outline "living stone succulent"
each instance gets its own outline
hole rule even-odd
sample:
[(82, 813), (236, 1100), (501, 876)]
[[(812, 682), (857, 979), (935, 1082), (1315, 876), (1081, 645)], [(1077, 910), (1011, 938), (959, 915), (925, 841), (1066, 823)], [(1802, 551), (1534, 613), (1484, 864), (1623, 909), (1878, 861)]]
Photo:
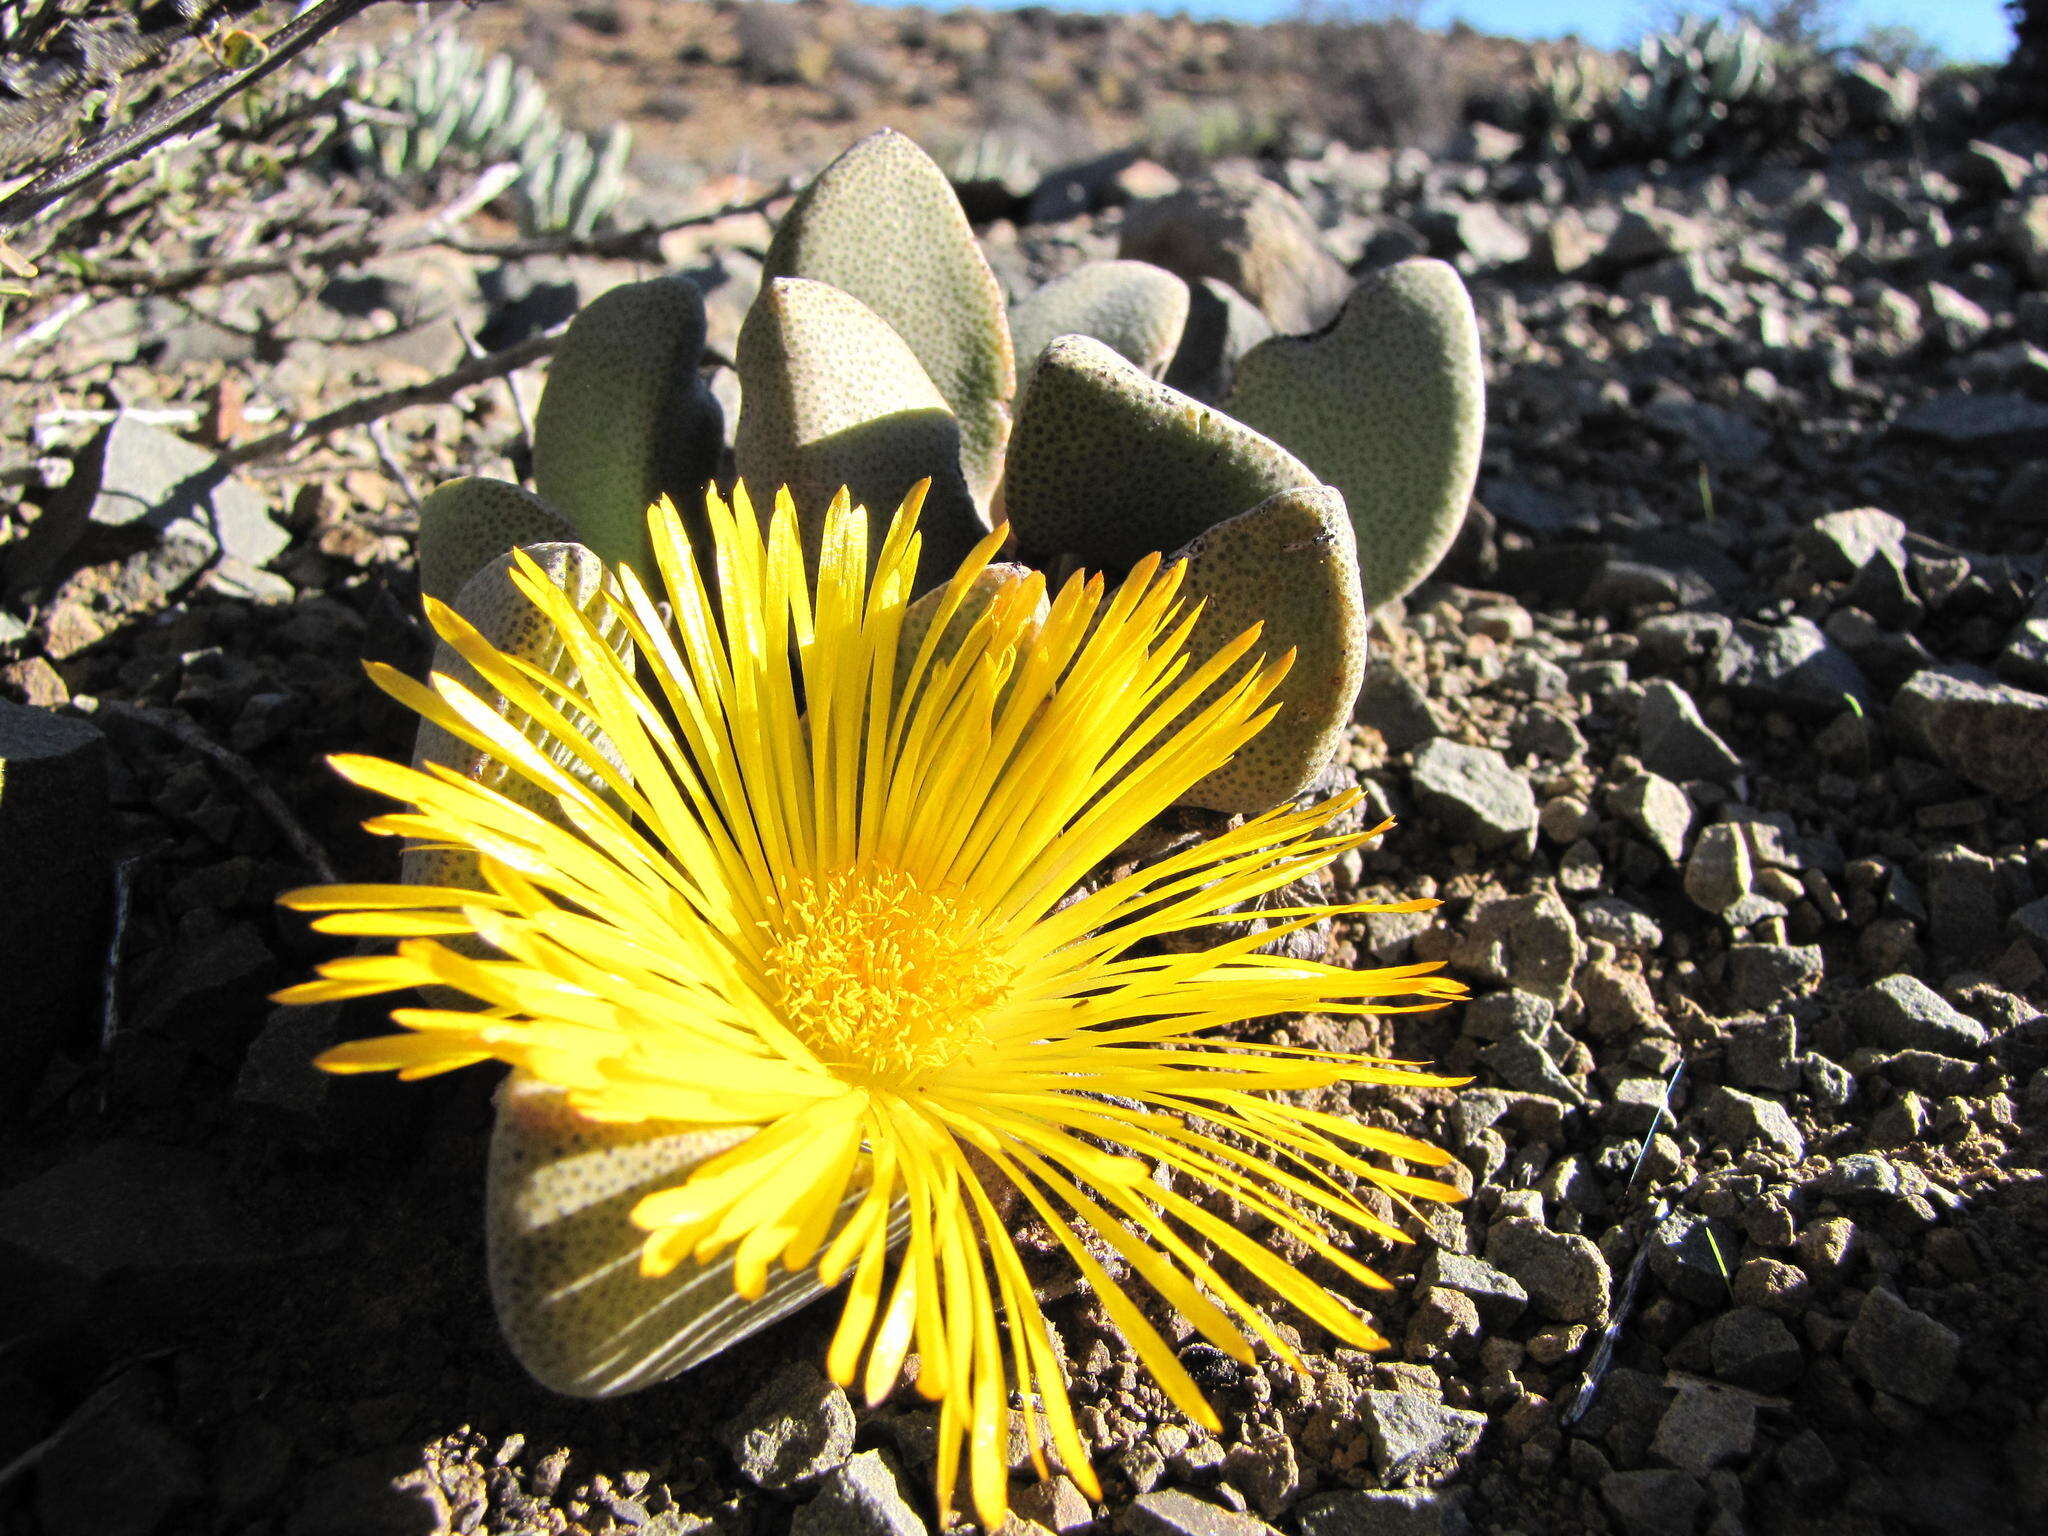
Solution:
[[(1260, 652), (1294, 654), (1271, 721), (1229, 764), (1196, 784), (1182, 802), (1222, 813), (1260, 814), (1302, 793), (1326, 765), (1351, 717), (1363, 678), (1370, 610), (1425, 580), (1462, 523), (1476, 476), (1483, 408), (1477, 329), (1463, 284), (1442, 262), (1408, 261), (1359, 283), (1332, 322), (1310, 336), (1282, 335), (1227, 283), (1127, 259), (1083, 268), (1009, 309), (943, 173), (909, 139), (885, 129), (848, 149), (796, 200), (768, 251), (763, 284), (734, 349), (741, 394), (730, 463), (762, 499), (786, 486), (814, 568), (826, 506), (842, 485), (870, 509), (886, 509), (923, 482), (925, 554), (898, 654), (913, 654), (942, 615), (937, 587), (980, 538), (1006, 521), (1009, 546), (972, 584), (935, 644), (942, 658), (988, 604), (1044, 598), (1037, 577), (1096, 571), (1116, 580), (1150, 557), (1186, 561), (1183, 595), (1203, 605), (1190, 633), (1190, 667), (1258, 625)], [(485, 640), (521, 656), (528, 670), (476, 677), (445, 647), (439, 669), (466, 678), (523, 738), (537, 743), (574, 723), (576, 684), (508, 575), (508, 551), (526, 547), (589, 613), (602, 606), (606, 566), (625, 565), (654, 586), (643, 514), (662, 495), (689, 517), (718, 473), (726, 438), (719, 408), (703, 386), (703, 301), (680, 275), (614, 288), (571, 322), (536, 416), (535, 491), (473, 478), (442, 487), (424, 505), (419, 556), (423, 595), (450, 604)], [(491, 1168), (492, 1288), (508, 1338), (538, 1377), (562, 1390), (597, 1396), (651, 1383), (761, 1327), (818, 1289), (806, 1271), (750, 1303), (736, 1298), (726, 1264), (648, 1290), (626, 1259), (634, 1193), (716, 1152), (716, 1141), (624, 1125), (602, 1134), (516, 1085), (501, 1097)], [(489, 775), (489, 753), (432, 724), (423, 728), (418, 758), (462, 775)], [(440, 852), (413, 850), (408, 879), (465, 887), (477, 878)]]

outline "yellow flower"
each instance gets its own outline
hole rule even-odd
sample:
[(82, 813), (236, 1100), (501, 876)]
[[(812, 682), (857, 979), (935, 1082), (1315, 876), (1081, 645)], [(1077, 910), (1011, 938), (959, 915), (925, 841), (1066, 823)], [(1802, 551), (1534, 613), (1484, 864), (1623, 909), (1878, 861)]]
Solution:
[[(638, 669), (523, 555), (514, 582), (559, 632), (582, 680), (572, 689), (495, 651), (454, 612), (430, 602), (434, 627), (492, 686), (556, 735), (551, 756), (458, 683), (372, 671), (392, 695), (558, 797), (551, 820), (451, 771), (339, 757), (346, 778), (409, 805), (370, 828), (476, 853), (486, 889), (339, 885), (288, 894), (326, 932), (394, 938), (393, 952), (334, 959), (282, 999), (310, 1003), (429, 985), (458, 989), (482, 1009), (395, 1008), (403, 1033), (338, 1046), (320, 1064), (417, 1077), (494, 1058), (559, 1089), (588, 1120), (759, 1128), (633, 1210), (645, 1276), (732, 1253), (738, 1293), (760, 1296), (775, 1265), (847, 1286), (829, 1374), (879, 1402), (916, 1349), (918, 1390), (939, 1403), (938, 1501), (949, 1509), (964, 1447), (975, 1513), (993, 1531), (1006, 1513), (1006, 1441), (1013, 1397), (1041, 1475), (1049, 1452), (1097, 1497), (1056, 1354), (1004, 1212), (1036, 1213), (1171, 1400), (1211, 1431), (1220, 1425), (1174, 1352), (1079, 1234), (1087, 1228), (1218, 1348), (1249, 1362), (1255, 1340), (1296, 1365), (1289, 1343), (1223, 1269), (1227, 1260), (1347, 1345), (1385, 1345), (1351, 1305), (1243, 1227), (1262, 1220), (1363, 1287), (1386, 1287), (1335, 1235), (1343, 1225), (1408, 1240), (1359, 1195), (1454, 1200), (1455, 1187), (1364, 1158), (1442, 1166), (1438, 1148), (1302, 1102), (1345, 1084), (1454, 1085), (1399, 1062), (1234, 1039), (1229, 1025), (1281, 1013), (1358, 1014), (1437, 1006), (1462, 990), (1424, 965), (1361, 972), (1255, 952), (1284, 932), (1367, 906), (1281, 906), (1267, 930), (1172, 954), (1147, 941), (1226, 922), (1225, 909), (1277, 890), (1378, 834), (1327, 831), (1355, 793), (1306, 810), (1282, 807), (1077, 896), (1083, 877), (1260, 729), (1288, 660), (1245, 664), (1255, 630), (1198, 665), (1183, 650), (1194, 618), (1155, 555), (1115, 587), (1076, 575), (1047, 602), (1042, 578), (975, 586), (1002, 538), (992, 533), (945, 589), (923, 637), (902, 645), (918, 551), (915, 491), (871, 558), (866, 517), (841, 495), (828, 512), (813, 588), (786, 493), (763, 530), (744, 494), (709, 503), (716, 597), (667, 503), (649, 514), (670, 618), (628, 570), (602, 619), (630, 634)], [(442, 941), (476, 936), (496, 954), (479, 960)], [(890, 1279), (891, 1226), (908, 1233)]]

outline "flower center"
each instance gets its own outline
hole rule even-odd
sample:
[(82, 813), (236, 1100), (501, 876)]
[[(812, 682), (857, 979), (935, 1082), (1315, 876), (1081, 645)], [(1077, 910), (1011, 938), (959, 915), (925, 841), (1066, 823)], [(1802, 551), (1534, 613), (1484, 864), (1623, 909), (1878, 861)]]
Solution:
[(787, 887), (779, 916), (769, 922), (763, 969), (785, 1022), (830, 1065), (866, 1079), (896, 1084), (947, 1065), (984, 1036), (982, 1018), (1007, 990), (1012, 974), (984, 936), (980, 911), (954, 895), (929, 890), (899, 869), (846, 870)]

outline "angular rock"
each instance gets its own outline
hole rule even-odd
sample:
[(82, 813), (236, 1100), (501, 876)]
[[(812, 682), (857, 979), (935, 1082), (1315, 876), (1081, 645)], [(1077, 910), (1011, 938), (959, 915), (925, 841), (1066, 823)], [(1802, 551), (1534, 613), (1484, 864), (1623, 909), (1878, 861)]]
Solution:
[(1235, 1512), (1176, 1489), (1144, 1493), (1132, 1501), (1123, 1516), (1124, 1529), (1132, 1536), (1273, 1536), (1273, 1528), (1251, 1515)]
[(38, 1464), (38, 1507), (42, 1530), (52, 1536), (153, 1536), (182, 1508), (198, 1502), (207, 1491), (199, 1456), (192, 1445), (164, 1422), (139, 1372), (131, 1372), (96, 1394), (85, 1411), (67, 1421), (43, 1451)]
[(1954, 1331), (1904, 1302), (1893, 1292), (1879, 1285), (1868, 1292), (1842, 1344), (1843, 1359), (1870, 1386), (1915, 1404), (1932, 1407), (1950, 1388), (1960, 1353), (1961, 1340)]
[(1368, 670), (1353, 713), (1356, 721), (1380, 732), (1391, 754), (1405, 753), (1447, 732), (1448, 725), (1422, 688), (1397, 668), (1382, 666)]
[(1726, 1313), (1715, 1323), (1710, 1346), (1714, 1373), (1720, 1379), (1752, 1391), (1775, 1392), (1790, 1386), (1805, 1370), (1804, 1356), (1796, 1339), (1782, 1319), (1760, 1308), (1742, 1305)]
[(1461, 962), (1482, 977), (1530, 992), (1555, 1007), (1565, 1003), (1584, 951), (1568, 908), (1555, 890), (1547, 888), (1524, 896), (1494, 898), (1477, 907), (1469, 914), (1467, 935), (1458, 948)]
[(1734, 1006), (1744, 1009), (1766, 1009), (1816, 990), (1824, 977), (1824, 953), (1819, 945), (1800, 946), (1757, 943), (1735, 943), (1728, 950), (1728, 990)]
[(1375, 1467), (1383, 1483), (1393, 1487), (1411, 1483), (1427, 1471), (1459, 1463), (1475, 1448), (1487, 1422), (1485, 1414), (1449, 1407), (1417, 1392), (1368, 1391), (1359, 1399), (1358, 1412), (1369, 1438)]
[(1892, 431), (1901, 435), (1929, 439), (1945, 447), (1979, 453), (2018, 457), (2048, 453), (2048, 405), (2018, 394), (1953, 392), (1937, 395), (1903, 414), (1893, 423)]
[(1709, 779), (1725, 783), (1743, 771), (1743, 761), (1702, 718), (1692, 697), (1676, 684), (1661, 678), (1645, 683), (1637, 717), (1638, 754), (1647, 769), (1673, 780)]
[(1774, 625), (1745, 620), (1738, 623), (1713, 660), (1712, 674), (1716, 682), (1739, 702), (1783, 711), (1824, 723), (1842, 712), (1851, 697), (1868, 710), (1876, 703), (1867, 680), (1852, 659), (1807, 618), (1794, 617)]
[(111, 817), (108, 805), (108, 751), (99, 729), (84, 720), (0, 699), (0, 954), (7, 956), (7, 1006), (0, 1018), (0, 1116), (20, 1110), (34, 1089), (51, 1051), (68, 1033), (82, 1032), (98, 1006), (100, 965), (111, 908)]
[(1606, 1322), (1611, 1275), (1605, 1258), (1591, 1241), (1573, 1234), (1556, 1233), (1528, 1217), (1512, 1217), (1494, 1222), (1488, 1231), (1485, 1257), (1523, 1285), (1540, 1311), (1560, 1321), (1599, 1324)]
[(1682, 862), (1693, 819), (1693, 805), (1680, 787), (1657, 772), (1638, 773), (1615, 792), (1611, 802), (1614, 810), (1673, 866)]
[(1861, 1038), (1878, 1045), (1900, 1050), (1917, 1049), (1971, 1057), (1981, 1056), (1990, 1039), (1984, 1026), (1956, 1009), (1924, 983), (1909, 975), (1898, 974), (1886, 977), (1855, 995), (1848, 1013)]
[(1729, 910), (1750, 893), (1754, 873), (1748, 845), (1737, 825), (1721, 822), (1704, 828), (1698, 837), (1685, 867), (1683, 887), (1688, 898), (1702, 910), (1718, 915)]
[(1419, 808), (1454, 839), (1471, 841), (1483, 851), (1532, 849), (1539, 819), (1533, 787), (1496, 751), (1439, 738), (1426, 743), (1415, 756), (1410, 783)]
[(1879, 552), (1889, 552), (1903, 564), (1905, 525), (1897, 516), (1875, 508), (1862, 508), (1822, 515), (1800, 531), (1795, 540), (1796, 547), (1818, 574), (1828, 580), (1850, 580)]
[(188, 542), (208, 558), (230, 556), (260, 568), (284, 549), (290, 536), (269, 519), (265, 495), (233, 476), (212, 452), (122, 413), (79, 453), (72, 477), (27, 536), (7, 550), (6, 585), (11, 590), (42, 583), (65, 565), (104, 558), (140, 536)]
[(1314, 218), (1290, 192), (1254, 172), (1225, 169), (1186, 184), (1175, 194), (1129, 208), (1120, 235), (1118, 256), (1151, 262), (1193, 283), (1210, 276), (1229, 284), (1256, 304), (1283, 334), (1301, 334), (1315, 330), (1334, 315), (1350, 285), (1343, 266), (1323, 247)]
[(1298, 1519), (1302, 1536), (1465, 1536), (1470, 1528), (1455, 1490), (1433, 1488), (1373, 1490), (1344, 1490), (1323, 1494), (1299, 1506)]
[(1683, 1388), (1659, 1421), (1651, 1446), (1652, 1455), (1696, 1477), (1703, 1477), (1714, 1468), (1744, 1459), (1753, 1451), (1757, 1411), (1754, 1399), (1745, 1394), (1706, 1387)]
[(1418, 1288), (1439, 1287), (1455, 1290), (1474, 1300), (1481, 1322), (1489, 1331), (1498, 1332), (1512, 1326), (1527, 1308), (1528, 1294), (1519, 1281), (1498, 1267), (1474, 1256), (1451, 1253), (1443, 1249), (1433, 1249), (1422, 1265), (1417, 1278)]
[(1927, 668), (1913, 675), (1894, 697), (1890, 714), (1891, 727), (1903, 740), (1975, 786), (2009, 801), (2022, 801), (2048, 790), (2048, 697), (1999, 682), (1974, 667)]
[(734, 1456), (740, 1473), (756, 1486), (772, 1491), (786, 1491), (814, 1481), (846, 1463), (854, 1448), (855, 1419), (845, 1392), (807, 1360), (788, 1363), (758, 1390), (739, 1413), (720, 1427), (720, 1438)]
[(1795, 1163), (1805, 1154), (1805, 1140), (1783, 1105), (1775, 1101), (1721, 1086), (1706, 1104), (1709, 1122), (1718, 1138), (1735, 1150), (1760, 1143)]
[(1692, 1536), (1707, 1494), (1698, 1480), (1687, 1473), (1674, 1470), (1644, 1469), (1614, 1472), (1604, 1477), (1599, 1484), (1600, 1498), (1627, 1536)]
[(795, 1511), (790, 1522), (791, 1536), (928, 1536), (927, 1524), (904, 1496), (895, 1477), (877, 1451), (865, 1451), (845, 1461), (823, 1479), (815, 1498)]

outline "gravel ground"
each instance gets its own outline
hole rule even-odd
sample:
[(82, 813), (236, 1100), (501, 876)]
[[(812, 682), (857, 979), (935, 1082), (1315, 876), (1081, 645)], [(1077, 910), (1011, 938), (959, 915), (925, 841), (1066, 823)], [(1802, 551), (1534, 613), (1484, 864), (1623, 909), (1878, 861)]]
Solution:
[[(1453, 1148), (1475, 1193), (1412, 1248), (1360, 1255), (1401, 1278), (1375, 1314), (1398, 1348), (1377, 1358), (1334, 1348), (1296, 1319), (1310, 1374), (1245, 1369), (1174, 1332), (1225, 1424), (1214, 1438), (1172, 1412), (1083, 1293), (1051, 1304), (1108, 1499), (1019, 1479), (1014, 1536), (1115, 1528), (1140, 1536), (2021, 1532), (2048, 1516), (2048, 959), (2048, 133), (1946, 121), (1902, 143), (1844, 142), (1824, 164), (1569, 171), (1528, 162), (1487, 132), (1441, 156), (1334, 148), (1259, 168), (1302, 202), (1319, 234), (1291, 270), (1440, 254), (1466, 271), (1486, 333), (1491, 409), (1479, 502), (1439, 577), (1380, 618), (1358, 724), (1323, 787), (1361, 785), (1398, 828), (1335, 871), (1333, 896), (1442, 897), (1433, 914), (1373, 917), (1323, 936), (1331, 955), (1363, 964), (1442, 958), (1474, 987), (1470, 1006), (1392, 1022), (1278, 1021), (1295, 1039), (1427, 1058), (1476, 1077), (1462, 1093), (1358, 1092), (1351, 1110)], [(929, 1526), (930, 1411), (853, 1406), (818, 1374), (832, 1309), (804, 1311), (681, 1380), (616, 1404), (569, 1402), (528, 1383), (499, 1342), (482, 1285), (481, 1185), (489, 1074), (408, 1086), (312, 1073), (311, 1053), (376, 1026), (373, 1006), (273, 1010), (263, 998), (325, 951), (272, 898), (327, 865), (353, 878), (392, 877), (393, 850), (355, 829), (370, 805), (321, 766), (331, 751), (408, 752), (409, 723), (362, 679), (360, 658), (425, 666), (409, 543), (414, 492), (454, 473), (517, 473), (534, 371), (220, 477), (219, 455), (345, 400), (445, 373), (471, 338), (508, 347), (645, 265), (584, 255), (491, 256), (435, 249), (334, 270), (90, 296), (42, 334), (62, 295), (10, 321), (0, 402), (0, 688), (42, 716), (0, 708), (0, 737), (47, 764), (34, 817), (0, 852), (9, 923), (39, 939), (18, 961), (19, 1035), (55, 1051), (0, 1085), (0, 1532), (79, 1536), (604, 1532), (912, 1536)], [(1125, 166), (1079, 178), (1081, 214), (987, 225), (990, 261), (1016, 291), (1120, 247), (1132, 194), (1166, 192), (1171, 172)], [(668, 235), (662, 253), (709, 288), (714, 346), (729, 352), (770, 226), (744, 212)], [(420, 213), (298, 171), (265, 194), (271, 233), (345, 225), (400, 239)], [(201, 247), (169, 216), (132, 221), (122, 237), (160, 261)], [(154, 512), (61, 548), (66, 523), (119, 502)]]

